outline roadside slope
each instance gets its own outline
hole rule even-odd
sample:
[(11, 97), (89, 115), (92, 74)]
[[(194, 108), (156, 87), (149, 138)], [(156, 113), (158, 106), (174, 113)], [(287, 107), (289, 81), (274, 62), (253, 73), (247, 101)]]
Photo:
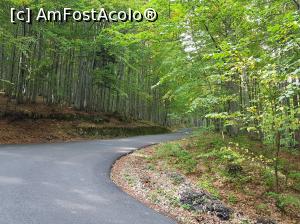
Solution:
[(103, 139), (142, 135), (168, 133), (169, 129), (153, 123), (140, 120), (135, 120), (131, 118), (125, 117), (117, 113), (109, 113), (88, 111), (88, 112), (75, 110), (71, 107), (52, 105), (45, 104), (42, 100), (34, 104), (23, 104), (17, 105), (0, 95), (0, 144), (46, 143), (73, 141), (95, 139)]

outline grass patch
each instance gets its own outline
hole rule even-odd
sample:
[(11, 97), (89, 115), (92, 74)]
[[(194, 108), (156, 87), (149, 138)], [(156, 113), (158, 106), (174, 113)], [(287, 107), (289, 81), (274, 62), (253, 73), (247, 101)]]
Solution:
[(172, 166), (173, 166), (178, 169), (183, 171), (187, 174), (191, 173), (196, 170), (195, 169), (197, 165), (197, 161), (193, 158), (193, 155), (178, 144), (171, 143), (167, 143), (160, 146), (154, 155), (155, 159), (160, 159), (165, 160)]

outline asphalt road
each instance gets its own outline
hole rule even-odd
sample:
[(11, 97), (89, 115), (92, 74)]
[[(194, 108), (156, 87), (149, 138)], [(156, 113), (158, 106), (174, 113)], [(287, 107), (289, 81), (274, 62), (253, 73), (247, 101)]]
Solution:
[(166, 224), (175, 223), (174, 221), (157, 213), (124, 193), (110, 180), (110, 169), (116, 159), (129, 152), (147, 145), (181, 138), (185, 135), (184, 131), (178, 133), (136, 137), (112, 140), (93, 141), (73, 143), (26, 145), (0, 145), (0, 224), (126, 224)]

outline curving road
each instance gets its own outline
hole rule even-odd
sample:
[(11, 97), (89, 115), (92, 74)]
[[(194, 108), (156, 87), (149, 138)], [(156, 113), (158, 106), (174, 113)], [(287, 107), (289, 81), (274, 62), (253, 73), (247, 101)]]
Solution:
[(119, 224), (167, 224), (176, 222), (153, 211), (121, 191), (110, 179), (110, 169), (115, 160), (133, 150), (147, 145), (181, 138), (185, 135), (184, 131), (176, 133), (164, 135), (156, 135), (110, 140), (40, 145), (0, 145), (0, 224)]

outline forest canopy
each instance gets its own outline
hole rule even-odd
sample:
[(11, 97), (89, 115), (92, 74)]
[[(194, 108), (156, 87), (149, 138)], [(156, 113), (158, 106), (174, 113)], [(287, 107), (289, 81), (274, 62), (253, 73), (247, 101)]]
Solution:
[[(1, 0), (0, 15), (0, 88), (5, 94), (19, 103), (36, 101), (37, 96), (42, 96), (47, 104), (71, 105), (80, 110), (118, 112), (123, 115), (169, 125), (185, 121), (191, 122), (195, 125), (213, 125), (216, 130), (234, 135), (241, 132), (247, 132), (257, 136), (265, 142), (294, 147), (298, 144), (299, 134), (300, 44), (299, 0), (235, 0), (167, 1), (163, 0), (143, 1), (103, 1), (69, 0), (59, 1), (29, 0), (25, 1), (13, 0)], [(13, 25), (10, 21), (10, 9), (12, 8), (20, 8), (28, 7), (36, 13), (42, 8), (62, 11), (65, 6), (82, 12), (103, 7), (108, 10), (125, 10), (129, 8), (143, 12), (147, 8), (154, 8), (159, 16), (156, 22), (123, 22), (111, 23), (106, 21), (96, 22), (40, 22), (34, 21), (30, 24), (19, 22)]]

